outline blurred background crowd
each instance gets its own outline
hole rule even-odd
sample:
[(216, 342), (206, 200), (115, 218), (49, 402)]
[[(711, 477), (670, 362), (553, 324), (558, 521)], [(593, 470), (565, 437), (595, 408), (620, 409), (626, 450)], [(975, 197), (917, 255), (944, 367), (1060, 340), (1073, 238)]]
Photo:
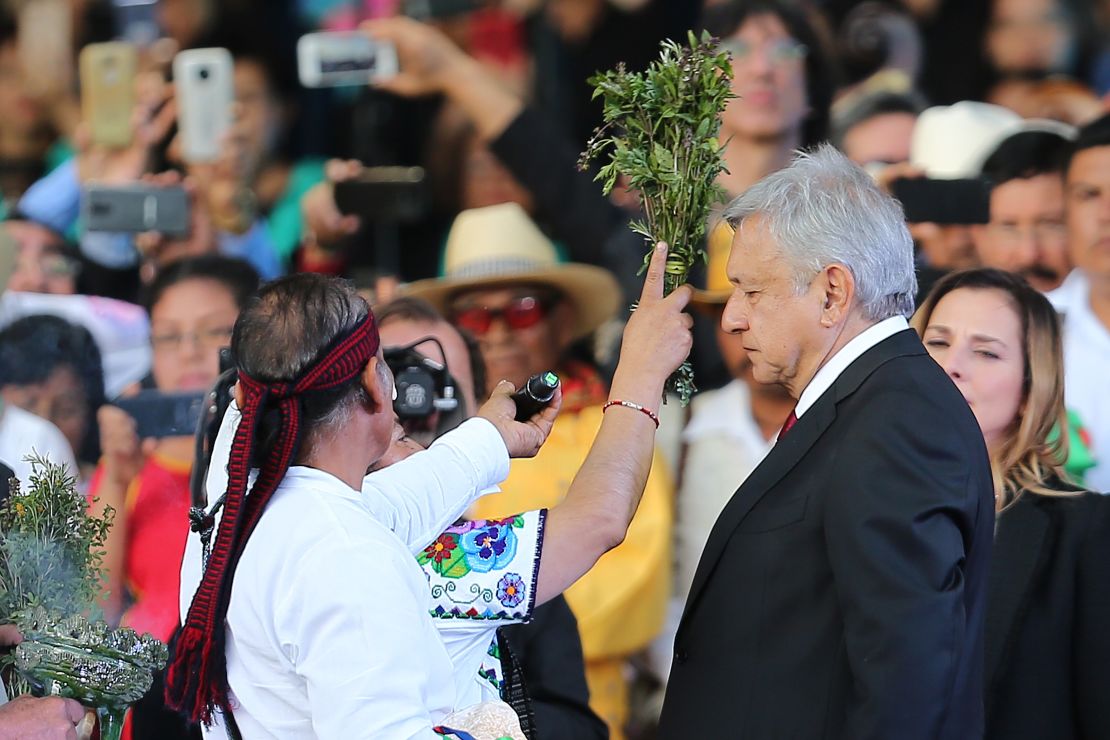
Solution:
[[(1101, 379), (1110, 364), (1110, 27), (1110, 2), (1100, 0), (517, 0), (2, 0), (0, 24), (0, 460), (26, 481), (31, 450), (68, 462), (88, 495), (119, 510), (108, 552), (110, 618), (169, 640), (177, 625), (179, 565), (187, 536), (194, 441), (168, 420), (215, 384), (237, 314), (260, 281), (298, 270), (350, 277), (376, 308), (396, 374), (408, 372), (415, 395), (400, 400), (401, 419), (426, 442), (472, 413), (493, 384), (554, 368), (564, 380), (564, 412), (539, 458), (515, 462), (503, 493), (483, 499), (474, 515), (490, 518), (559, 502), (598, 430), (622, 316), (638, 292), (645, 244), (626, 227), (640, 209), (635, 193), (621, 187), (608, 199), (575, 161), (602, 117), (586, 78), (619, 63), (638, 70), (658, 55), (659, 41), (706, 28), (731, 55), (736, 95), (720, 119), (727, 171), (719, 181), (730, 198), (789, 161), (793, 151), (829, 140), (906, 202), (923, 295), (947, 272), (985, 266), (1019, 274), (1062, 312), (1068, 423), (1051, 431), (1070, 440), (1065, 464), (1072, 480), (1102, 491), (1110, 488), (1110, 404)], [(781, 389), (753, 383), (742, 347), (718, 325), (731, 289), (723, 274), (731, 233), (711, 222), (708, 266), (699, 270), (694, 362), (700, 392), (689, 408), (666, 405), (651, 482), (626, 540), (534, 623), (515, 634), (543, 737), (651, 737), (677, 620), (705, 538), (729, 496), (766, 451), (794, 403)], [(355, 31), (393, 49), (400, 64), (373, 84), (306, 88), (298, 69), (298, 38), (315, 31)], [(173, 60), (194, 49), (227, 49), (233, 77), (226, 129), (199, 143), (215, 153), (200, 157), (181, 131), (215, 103), (182, 95)], [(184, 193), (182, 229), (94, 228), (90, 196), (136, 188)], [(132, 725), (134, 737), (170, 737), (154, 696)], [(98, 77), (101, 43), (123, 40), (134, 66)], [(927, 192), (898, 188), (907, 181), (948, 183)], [(114, 114), (116, 141), (102, 126)]]

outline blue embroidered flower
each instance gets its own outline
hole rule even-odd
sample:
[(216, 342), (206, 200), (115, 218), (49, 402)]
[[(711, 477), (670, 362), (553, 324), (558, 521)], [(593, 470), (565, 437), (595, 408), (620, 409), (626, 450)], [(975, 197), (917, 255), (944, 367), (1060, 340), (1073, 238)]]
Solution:
[(517, 538), (511, 527), (496, 525), (473, 530), (460, 536), (460, 547), (463, 551), (472, 570), (482, 573), (506, 567), (516, 555)]
[(515, 573), (508, 573), (499, 580), (497, 587), (497, 597), (504, 606), (512, 608), (517, 606), (524, 600), (525, 594), (525, 585), (521, 577)]

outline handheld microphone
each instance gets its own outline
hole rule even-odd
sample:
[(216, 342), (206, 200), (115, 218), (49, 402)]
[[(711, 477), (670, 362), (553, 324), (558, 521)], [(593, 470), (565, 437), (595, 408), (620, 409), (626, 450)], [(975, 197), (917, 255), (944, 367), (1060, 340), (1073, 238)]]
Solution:
[(554, 372), (548, 371), (531, 376), (521, 389), (512, 394), (512, 398), (517, 408), (516, 421), (526, 421), (545, 407), (551, 402), (560, 384), (560, 379)]

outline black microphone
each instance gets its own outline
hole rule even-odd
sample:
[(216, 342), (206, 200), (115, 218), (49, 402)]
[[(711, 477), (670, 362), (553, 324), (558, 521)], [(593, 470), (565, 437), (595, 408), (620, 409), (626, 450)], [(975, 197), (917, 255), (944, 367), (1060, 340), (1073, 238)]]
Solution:
[(554, 372), (548, 371), (531, 376), (521, 389), (512, 394), (512, 398), (518, 409), (514, 420), (522, 422), (527, 420), (547, 406), (552, 400), (560, 384), (560, 379)]

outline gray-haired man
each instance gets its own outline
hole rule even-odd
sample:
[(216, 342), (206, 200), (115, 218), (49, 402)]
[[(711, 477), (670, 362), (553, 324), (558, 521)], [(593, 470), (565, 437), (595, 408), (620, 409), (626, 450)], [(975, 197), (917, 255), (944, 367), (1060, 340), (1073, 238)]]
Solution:
[(733, 496), (714, 526), (699, 564), (679, 631), (661, 724), (662, 738), (720, 736), (752, 738), (964, 739), (982, 736), (982, 637), (986, 579), (994, 516), (991, 475), (982, 436), (966, 403), (907, 325), (915, 290), (911, 241), (897, 203), (881, 193), (862, 170), (827, 145), (761, 181), (735, 200), (724, 214), (735, 230), (727, 272), (734, 289), (722, 316), (722, 328), (741, 337), (758, 381), (783, 384), (798, 401), (775, 446)]

